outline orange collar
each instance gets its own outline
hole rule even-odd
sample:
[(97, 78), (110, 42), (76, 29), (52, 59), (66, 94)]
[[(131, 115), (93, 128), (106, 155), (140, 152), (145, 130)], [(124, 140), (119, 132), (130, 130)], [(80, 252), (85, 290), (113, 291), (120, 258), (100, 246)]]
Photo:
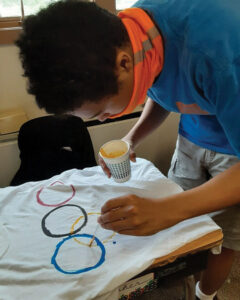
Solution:
[(130, 113), (139, 105), (143, 104), (146, 97), (147, 91), (152, 85), (155, 79), (162, 69), (163, 65), (163, 47), (162, 38), (158, 30), (146, 12), (139, 8), (130, 8), (122, 11), (118, 14), (127, 30), (131, 43), (134, 55), (134, 80), (133, 93), (129, 103), (121, 113), (112, 116), (109, 118), (115, 118)]

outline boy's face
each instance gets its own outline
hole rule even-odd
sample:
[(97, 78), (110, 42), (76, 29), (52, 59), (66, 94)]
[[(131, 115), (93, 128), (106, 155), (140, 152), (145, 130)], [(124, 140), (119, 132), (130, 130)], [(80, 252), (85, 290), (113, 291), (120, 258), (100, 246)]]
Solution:
[(132, 55), (125, 51), (119, 51), (117, 56), (116, 67), (117, 65), (118, 83), (119, 89), (118, 94), (112, 96), (106, 97), (97, 102), (86, 101), (81, 107), (75, 109), (72, 113), (73, 115), (86, 119), (96, 118), (102, 122), (108, 118), (122, 112), (128, 104), (130, 102), (133, 90), (134, 76)]
[(118, 94), (113, 96), (107, 97), (97, 102), (92, 102), (88, 101), (84, 103), (81, 107), (74, 110), (73, 115), (80, 117), (83, 119), (88, 119), (97, 118), (98, 120), (102, 122), (106, 120), (108, 118), (117, 114), (118, 114), (123, 111), (130, 101), (132, 93), (132, 89), (130, 89), (126, 88), (126, 89), (121, 90), (120, 89)]

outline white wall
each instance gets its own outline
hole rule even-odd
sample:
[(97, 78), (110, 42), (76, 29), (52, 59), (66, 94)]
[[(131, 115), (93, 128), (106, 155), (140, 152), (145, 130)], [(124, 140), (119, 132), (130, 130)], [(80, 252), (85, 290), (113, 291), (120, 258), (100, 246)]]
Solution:
[(45, 115), (44, 111), (38, 108), (34, 101), (34, 97), (28, 94), (26, 90), (26, 79), (22, 76), (23, 72), (18, 55), (18, 48), (12, 45), (7, 46), (0, 46), (0, 111), (6, 110), (19, 107), (24, 109), (29, 119), (31, 119), (40, 116)]

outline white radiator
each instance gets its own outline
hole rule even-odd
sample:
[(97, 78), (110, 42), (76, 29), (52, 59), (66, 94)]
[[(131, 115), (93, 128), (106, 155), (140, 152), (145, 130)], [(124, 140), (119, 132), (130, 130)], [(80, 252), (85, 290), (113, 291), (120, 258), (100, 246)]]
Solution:
[(20, 165), (19, 151), (17, 141), (17, 133), (12, 133), (14, 134), (8, 134), (0, 135), (0, 188), (3, 187), (8, 186), (11, 180), (15, 174), (18, 169)]

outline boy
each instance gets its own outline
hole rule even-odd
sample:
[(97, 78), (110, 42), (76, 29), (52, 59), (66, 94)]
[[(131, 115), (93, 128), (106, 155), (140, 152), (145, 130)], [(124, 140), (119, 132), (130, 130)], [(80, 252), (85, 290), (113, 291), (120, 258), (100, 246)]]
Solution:
[[(209, 0), (204, 2), (200, 0), (146, 0), (138, 1), (133, 8), (121, 12), (118, 17), (113, 15), (91, 3), (70, 0), (57, 2), (34, 16), (28, 17), (24, 23), (23, 33), (17, 43), (19, 47), (25, 73), (29, 80), (29, 92), (35, 95), (38, 105), (50, 113), (71, 113), (83, 118), (97, 117), (101, 121), (131, 112), (136, 106), (144, 102), (146, 94), (150, 97), (138, 122), (124, 138), (132, 144), (132, 160), (136, 145), (162, 123), (170, 111), (182, 113), (178, 141), (169, 176), (187, 190), (181, 194), (158, 199), (148, 199), (130, 195), (107, 201), (103, 207), (99, 222), (104, 228), (131, 235), (148, 235), (175, 224), (185, 219), (226, 208), (217, 218), (224, 231), (224, 244), (222, 255), (210, 256), (207, 270), (203, 273), (200, 284), (197, 284), (197, 296), (201, 299), (213, 299), (228, 274), (232, 264), (234, 251), (240, 249), (240, 184), (240, 165), (238, 161), (240, 154), (240, 127), (238, 113), (240, 109), (240, 29), (239, 1)], [(199, 173), (204, 166), (207, 171), (203, 174)], [(109, 176), (109, 172), (103, 164), (103, 168)], [(202, 183), (212, 177), (207, 183)], [(183, 166), (178, 165), (183, 161)]]

